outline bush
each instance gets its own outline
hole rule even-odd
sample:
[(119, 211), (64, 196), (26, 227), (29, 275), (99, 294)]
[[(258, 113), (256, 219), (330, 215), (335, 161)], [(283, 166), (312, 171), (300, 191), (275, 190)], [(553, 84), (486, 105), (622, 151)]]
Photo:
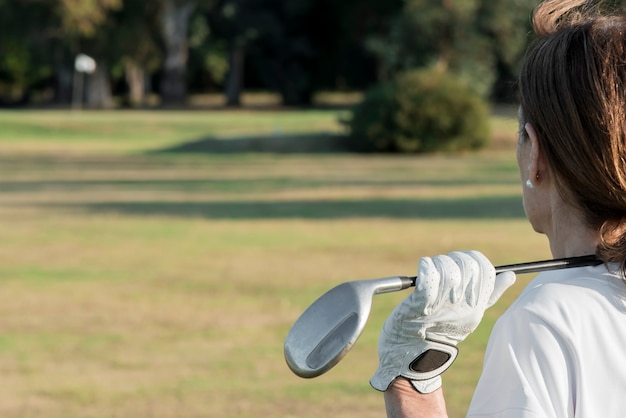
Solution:
[(348, 122), (350, 129), (350, 143), (356, 151), (373, 151), (415, 153), (442, 151), (476, 150), (486, 145), (489, 139), (489, 115), (487, 103), (477, 94), (448, 74), (434, 70), (419, 70), (405, 73), (392, 82), (376, 86), (366, 92), (364, 100), (353, 109), (352, 118)]

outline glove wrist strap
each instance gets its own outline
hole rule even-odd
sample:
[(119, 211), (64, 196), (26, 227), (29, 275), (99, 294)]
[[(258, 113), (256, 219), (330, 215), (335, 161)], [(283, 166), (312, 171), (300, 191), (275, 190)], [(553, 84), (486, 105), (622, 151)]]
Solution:
[(402, 375), (411, 380), (428, 380), (440, 375), (449, 368), (456, 358), (458, 353), (458, 348), (453, 345), (431, 340), (423, 340), (424, 345), (422, 352), (408, 365), (408, 370)]

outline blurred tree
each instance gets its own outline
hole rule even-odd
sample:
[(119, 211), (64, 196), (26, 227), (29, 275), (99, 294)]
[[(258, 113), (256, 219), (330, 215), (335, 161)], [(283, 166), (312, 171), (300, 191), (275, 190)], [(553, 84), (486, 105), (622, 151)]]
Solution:
[(112, 9), (119, 9), (122, 5), (122, 0), (54, 0), (57, 4), (57, 10), (65, 36), (75, 39), (83, 36), (92, 38), (100, 25), (106, 20), (108, 11)]
[(159, 70), (162, 60), (162, 53), (158, 41), (159, 30), (157, 21), (158, 13), (157, 5), (153, 2), (146, 2), (142, 0), (124, 0), (123, 8), (113, 13), (101, 38), (101, 48), (109, 51), (114, 64), (113, 75), (124, 80), (128, 90), (126, 99), (126, 103), (132, 107), (142, 106), (145, 102), (150, 84), (150, 75)]
[[(50, 79), (53, 73), (56, 80), (55, 93), (57, 100), (67, 102), (71, 100), (73, 73), (73, 59), (81, 50), (80, 40), (96, 36), (99, 27), (106, 20), (108, 11), (121, 7), (121, 0), (35, 0), (27, 1), (0, 1), (0, 23), (3, 28), (3, 35), (0, 41), (0, 53), (3, 58), (0, 64), (0, 76), (5, 86), (10, 85), (7, 97), (11, 100), (21, 96), (21, 100), (27, 100), (31, 92), (45, 79)], [(106, 72), (101, 66), (90, 80), (90, 89), (97, 88), (106, 81)]]
[(314, 89), (311, 67), (316, 59), (323, 59), (323, 55), (312, 45), (311, 36), (317, 23), (311, 18), (316, 0), (301, 0), (296, 2), (289, 0), (263, 0), (264, 6), (270, 15), (264, 20), (265, 26), (262, 30), (263, 36), (258, 44), (261, 54), (258, 61), (258, 67), (259, 75), (264, 83), (281, 94), (283, 104), (289, 106), (309, 105), (312, 100)]
[(164, 55), (161, 71), (160, 88), (161, 100), (164, 105), (179, 105), (185, 102), (187, 94), (186, 73), (189, 51), (189, 26), (194, 12), (206, 12), (211, 10), (217, 5), (217, 0), (157, 0), (160, 9), (159, 18), (159, 24)]
[[(145, 100), (146, 89), (152, 73), (159, 72), (159, 90), (162, 106), (181, 105), (185, 103), (187, 95), (187, 83), (186, 74), (188, 57), (189, 23), (194, 12), (210, 8), (214, 0), (161, 0), (149, 2), (138, 0), (118, 0), (121, 5), (101, 26), (101, 31), (82, 40), (83, 46), (99, 58), (100, 66), (103, 72), (102, 79), (106, 78), (107, 64), (114, 66), (113, 73), (123, 78), (128, 88), (128, 104), (135, 106), (141, 105)], [(97, 92), (111, 91), (110, 86), (104, 86), (104, 82), (99, 86), (94, 86), (87, 94), (88, 101), (93, 107), (94, 103), (90, 98)], [(89, 80), (98, 80), (98, 73)]]
[[(510, 96), (510, 80), (514, 80), (520, 55), (526, 45), (530, 10), (537, 0), (153, 0), (0, 0), (0, 24), (4, 30), (0, 42), (0, 96), (11, 102), (26, 102), (33, 93), (53, 84), (56, 100), (69, 104), (72, 96), (73, 62), (78, 52), (94, 56), (98, 64), (98, 73), (88, 77), (85, 95), (92, 106), (111, 105), (111, 87), (124, 90), (130, 104), (141, 104), (152, 76), (158, 82), (163, 104), (183, 104), (189, 88), (200, 89), (224, 87), (229, 105), (237, 105), (244, 87), (279, 91), (285, 105), (306, 105), (311, 103), (314, 92), (321, 89), (365, 89), (378, 80), (387, 79), (409, 68), (431, 66), (445, 68), (461, 77), (476, 90), (486, 94), (493, 90), (496, 98)], [(607, 0), (619, 5), (625, 0)]]
[(228, 105), (238, 105), (240, 93), (243, 89), (245, 76), (251, 77), (262, 87), (280, 93), (284, 105), (300, 105), (310, 103), (313, 91), (314, 57), (318, 56), (313, 44), (316, 20), (315, 11), (316, 2), (309, 0), (292, 1), (286, 0), (222, 0), (219, 7), (210, 19), (215, 34), (228, 44), (228, 57), (229, 69), (225, 87)]
[(515, 93), (515, 82), (517, 78), (522, 57), (532, 38), (531, 13), (537, 2), (533, 0), (482, 0), (477, 17), (477, 27), (484, 37), (493, 57), (492, 71), (496, 74), (492, 77), (493, 81), (487, 90), (495, 101), (510, 102), (516, 100)]
[(190, 46), (188, 69), (188, 87), (196, 91), (206, 92), (219, 90), (223, 86), (228, 73), (227, 44), (223, 39), (216, 39), (212, 29), (209, 24), (206, 14), (199, 14), (194, 15), (190, 24), (189, 46)]
[(224, 42), (227, 58), (226, 65), (225, 86), (226, 105), (231, 106), (239, 106), (241, 93), (243, 93), (246, 56), (248, 48), (260, 36), (266, 36), (281, 23), (275, 21), (273, 14), (265, 7), (264, 0), (220, 0), (214, 10), (208, 17), (213, 35)]
[[(140, 0), (124, 0), (124, 7), (114, 14), (104, 33), (103, 45), (118, 67), (116, 73), (123, 73), (123, 77), (128, 88), (128, 105), (137, 106), (144, 102), (146, 92), (151, 80), (150, 75), (159, 72), (159, 90), (162, 106), (182, 105), (186, 102), (188, 86), (187, 71), (190, 39), (198, 39), (198, 34), (191, 34), (190, 23), (194, 17), (212, 7), (216, 2), (212, 0), (161, 0), (148, 2)], [(205, 37), (201, 37), (202, 41), (206, 41)]]
[(73, 61), (75, 56), (79, 53), (86, 53), (93, 56), (97, 63), (96, 71), (87, 78), (85, 94), (88, 105), (92, 107), (111, 107), (113, 103), (111, 91), (108, 62), (106, 55), (107, 50), (97, 49), (92, 46), (98, 44), (97, 40), (102, 37), (101, 28), (107, 21), (110, 11), (120, 9), (122, 5), (122, 0), (54, 0), (54, 17), (58, 19), (57, 36), (59, 54), (69, 53), (69, 60), (63, 59), (57, 64), (57, 75), (60, 98), (66, 99), (67, 93), (63, 90), (73, 88), (69, 81), (74, 79), (70, 74), (74, 74)]
[(0, 0), (0, 27), (2, 27), (2, 36), (0, 36), (0, 104), (8, 105), (25, 104), (30, 100), (33, 93), (41, 87), (42, 91), (51, 80), (54, 70), (51, 60), (49, 44), (51, 35), (48, 30), (41, 30), (49, 27), (52, 8), (50, 4), (44, 4), (39, 7), (33, 7), (27, 3), (5, 0)]
[(362, 90), (378, 80), (378, 71), (376, 57), (368, 50), (366, 40), (373, 36), (381, 37), (388, 33), (396, 15), (402, 11), (404, 0), (345, 0), (341, 1), (327, 0), (318, 0), (309, 19), (311, 23), (311, 42), (319, 57), (312, 65), (314, 87), (335, 90)]
[(284, 105), (307, 105), (311, 103), (314, 92), (320, 88), (364, 88), (375, 79), (375, 64), (363, 46), (363, 38), (368, 34), (386, 29), (389, 18), (399, 10), (402, 0), (347, 0), (339, 2), (331, 0), (222, 0), (210, 18), (210, 26), (213, 34), (227, 43), (229, 52), (229, 70), (226, 85), (227, 102), (231, 105), (236, 105), (246, 77), (246, 85), (251, 84), (280, 93)]
[(188, 29), (190, 19), (200, 0), (157, 0), (160, 8), (159, 24), (164, 53), (164, 58), (161, 71), (160, 92), (162, 104), (167, 105), (177, 105), (182, 104), (186, 101), (187, 91), (185, 77), (188, 55)]
[(536, 5), (536, 0), (406, 0), (403, 12), (397, 17), (388, 34), (383, 37), (371, 37), (368, 41), (368, 48), (379, 57), (381, 79), (392, 78), (399, 72), (418, 67), (433, 67), (453, 72), (480, 94), (487, 96), (491, 94), (493, 86), (502, 74), (509, 76), (515, 73), (517, 64), (527, 44), (531, 9)]

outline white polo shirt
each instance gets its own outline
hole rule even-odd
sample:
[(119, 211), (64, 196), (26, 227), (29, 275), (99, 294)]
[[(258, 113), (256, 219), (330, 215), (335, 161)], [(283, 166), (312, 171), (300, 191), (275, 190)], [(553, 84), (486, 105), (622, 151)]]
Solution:
[[(467, 417), (504, 417), (508, 418), (527, 417), (576, 417), (597, 418), (626, 417), (626, 285), (621, 275), (609, 272), (605, 265), (540, 273), (524, 290), (519, 297), (499, 319), (493, 329), (486, 352), (483, 371), (470, 406)], [(618, 266), (612, 263), (609, 269), (618, 270)]]

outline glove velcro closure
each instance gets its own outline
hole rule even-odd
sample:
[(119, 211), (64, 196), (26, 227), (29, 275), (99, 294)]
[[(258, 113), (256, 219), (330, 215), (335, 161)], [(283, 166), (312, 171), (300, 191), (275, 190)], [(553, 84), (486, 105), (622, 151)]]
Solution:
[(421, 353), (411, 361), (407, 368), (401, 375), (410, 380), (428, 380), (440, 375), (452, 365), (458, 354), (458, 348), (453, 345), (430, 340), (424, 340), (424, 344)]
[(410, 380), (415, 388), (422, 393), (429, 393), (441, 386), (441, 380), (438, 376), (446, 370), (456, 359), (458, 352), (457, 347), (451, 344), (430, 340), (421, 340), (418, 344), (407, 347), (406, 351), (397, 346), (395, 351), (388, 352), (380, 360), (378, 369), (370, 381), (373, 388), (383, 392), (387, 390), (393, 380), (401, 376)]

